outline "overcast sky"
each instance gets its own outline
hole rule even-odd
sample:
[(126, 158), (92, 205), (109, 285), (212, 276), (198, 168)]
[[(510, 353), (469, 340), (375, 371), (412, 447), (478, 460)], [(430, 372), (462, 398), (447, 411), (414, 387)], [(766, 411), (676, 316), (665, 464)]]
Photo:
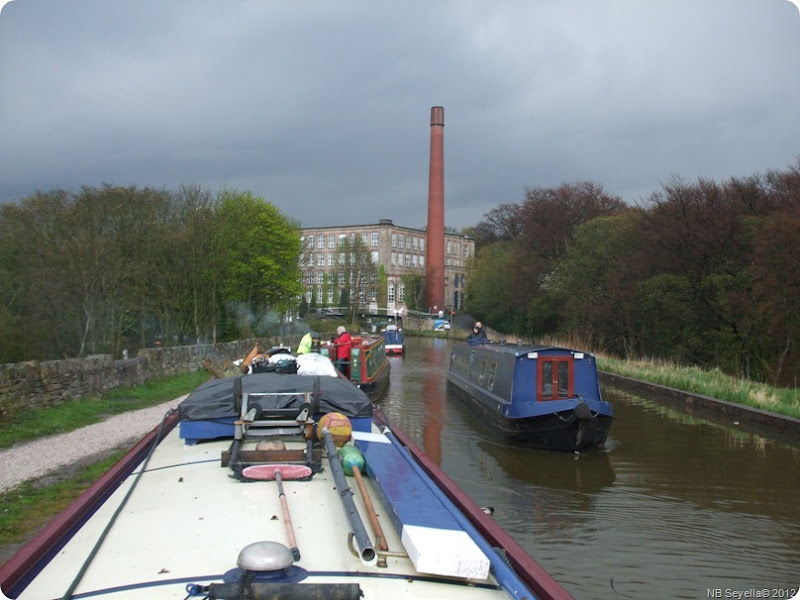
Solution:
[(0, 17), (0, 201), (17, 201), (34, 192), (112, 184), (177, 189), (184, 184), (252, 191), (304, 226), (374, 223), (385, 217), (410, 228), (424, 226), (427, 214), (431, 106), (445, 106), (445, 224), (458, 229), (476, 224), (497, 204), (523, 202), (525, 189), (589, 179), (630, 203), (642, 202), (675, 175), (692, 182), (703, 176), (717, 181), (789, 168), (800, 158), (800, 10), (788, 0), (337, 0), (292, 2), (280, 0), (15, 0), (4, 5)]

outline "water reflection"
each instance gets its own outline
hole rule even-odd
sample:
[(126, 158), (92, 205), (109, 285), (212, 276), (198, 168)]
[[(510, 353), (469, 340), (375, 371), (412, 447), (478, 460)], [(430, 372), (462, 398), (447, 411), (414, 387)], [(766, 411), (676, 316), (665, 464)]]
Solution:
[[(442, 457), (441, 433), (446, 421), (446, 400), (442, 393), (442, 379), (437, 371), (431, 370), (423, 377), (422, 399), (424, 406), (423, 448), (426, 453), (437, 465), (441, 465)], [(440, 365), (448, 361), (448, 345), (441, 344), (431, 344), (422, 349), (422, 359), (424, 364), (431, 365)]]
[(624, 435), (624, 443), (619, 444), (614, 453), (615, 461), (627, 472), (634, 471), (638, 476), (637, 486), (646, 488), (654, 495), (671, 495), (701, 507), (751, 511), (759, 514), (768, 513), (785, 517), (798, 516), (796, 498), (791, 492), (797, 492), (800, 469), (800, 449), (772, 442), (763, 437), (704, 421), (658, 405), (653, 401), (636, 397), (611, 387), (605, 391), (614, 397), (618, 421), (626, 423), (618, 434)]
[(494, 518), (576, 598), (708, 598), (708, 589), (738, 590), (800, 585), (800, 450), (774, 440), (710, 422), (661, 406), (656, 400), (633, 396), (605, 386), (602, 394), (614, 404), (615, 420), (604, 450), (574, 455), (513, 447), (500, 442), (460, 401), (447, 395), (445, 374), (449, 360), (449, 341), (408, 338), (406, 357), (393, 359), (391, 385), (382, 405), (389, 419), (403, 428), (477, 503), (495, 507)]
[(519, 448), (491, 442), (479, 443), (481, 449), (492, 456), (506, 473), (516, 480), (541, 487), (578, 492), (583, 494), (594, 493), (614, 483), (615, 476), (608, 453), (603, 451), (580, 456), (565, 455), (526, 448)]

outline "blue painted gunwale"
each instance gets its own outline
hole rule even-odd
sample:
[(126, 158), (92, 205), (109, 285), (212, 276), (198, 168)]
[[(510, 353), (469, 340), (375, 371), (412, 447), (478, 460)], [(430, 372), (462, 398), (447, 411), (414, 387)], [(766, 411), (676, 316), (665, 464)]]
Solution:
[(354, 442), (365, 458), (367, 475), (376, 483), (376, 491), (384, 504), (392, 509), (390, 519), (398, 532), (402, 532), (403, 528), (413, 526), (440, 530), (459, 531), (467, 534), (488, 559), (493, 573), (498, 582), (513, 598), (530, 599), (530, 589), (517, 573), (512, 569), (458, 507), (447, 496), (396, 437), (389, 427), (384, 427), (382, 439), (378, 440), (373, 436), (360, 436), (354, 433)]
[[(489, 516), (435, 463), (400, 429), (393, 429), (389, 435), (417, 471), (426, 475), (433, 483), (436, 495), (455, 508), (460, 523), (481, 540), (478, 546), (492, 551), (488, 553), (496, 580), (516, 585), (515, 577), (517, 577), (534, 592), (534, 598), (545, 600), (568, 600), (572, 598), (549, 574), (546, 570), (521, 548), (513, 538)], [(376, 408), (374, 415), (375, 422), (387, 433), (390, 426), (383, 412)], [(498, 562), (498, 556), (494, 551), (501, 548), (504, 555)]]

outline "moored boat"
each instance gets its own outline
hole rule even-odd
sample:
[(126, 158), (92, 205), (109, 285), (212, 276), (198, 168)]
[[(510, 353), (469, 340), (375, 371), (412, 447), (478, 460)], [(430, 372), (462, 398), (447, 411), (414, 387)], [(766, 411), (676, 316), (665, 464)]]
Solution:
[[(388, 388), (391, 367), (386, 354), (384, 336), (354, 336), (350, 345), (349, 372), (349, 379), (367, 394), (373, 402), (380, 401)], [(333, 343), (323, 344), (320, 350), (322, 355), (333, 357)]]
[(388, 324), (382, 334), (385, 340), (385, 349), (387, 355), (392, 356), (404, 355), (405, 351), (405, 344), (402, 330), (396, 324)]
[(491, 343), (472, 345), (465, 343), (453, 345), (447, 378), (448, 390), (461, 399), (499, 434), (510, 442), (531, 447), (570, 452), (585, 450), (605, 443), (613, 417), (612, 405), (602, 399), (594, 355), (576, 350), (552, 346)]
[[(325, 377), (263, 373), (216, 380), (202, 385), (91, 488), (0, 569), (0, 585), (6, 595), (23, 600), (56, 598), (153, 599), (365, 598), (566, 599), (569, 595), (399, 430), (391, 426), (363, 392), (324, 382)], [(199, 435), (233, 410), (239, 411), (231, 432)]]

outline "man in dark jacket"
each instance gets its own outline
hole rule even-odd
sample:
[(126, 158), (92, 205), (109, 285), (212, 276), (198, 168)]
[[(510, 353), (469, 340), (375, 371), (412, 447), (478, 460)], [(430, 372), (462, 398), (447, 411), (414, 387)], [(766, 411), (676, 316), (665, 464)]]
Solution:
[(472, 332), (468, 335), (467, 342), (471, 345), (475, 345), (487, 343), (488, 339), (485, 331), (483, 330), (482, 323), (479, 321), (474, 324)]

